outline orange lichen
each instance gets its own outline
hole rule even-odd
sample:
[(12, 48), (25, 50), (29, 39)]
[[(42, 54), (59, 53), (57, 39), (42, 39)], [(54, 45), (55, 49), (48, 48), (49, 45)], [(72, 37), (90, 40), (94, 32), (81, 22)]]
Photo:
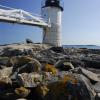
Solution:
[(57, 75), (57, 69), (53, 66), (55, 65), (46, 64), (44, 68), (44, 71), (49, 72), (53, 72), (51, 73), (55, 75), (56, 73)]
[(69, 81), (73, 84), (77, 84), (78, 83), (77, 80), (78, 79), (76, 79), (70, 75), (65, 75), (62, 80), (61, 83), (62, 81), (63, 85), (67, 85), (65, 84)]

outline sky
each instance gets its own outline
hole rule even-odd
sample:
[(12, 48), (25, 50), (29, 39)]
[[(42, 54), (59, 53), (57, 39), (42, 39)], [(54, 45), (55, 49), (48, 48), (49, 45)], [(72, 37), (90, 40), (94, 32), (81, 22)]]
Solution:
[[(100, 45), (100, 0), (63, 0), (64, 4), (64, 10), (62, 14), (62, 34), (61, 32), (62, 38), (62, 44), (65, 45)], [(0, 44), (10, 43), (23, 42), (24, 42), (26, 38), (30, 38), (31, 39), (35, 42), (42, 42), (42, 31), (44, 31), (40, 28), (32, 26), (28, 26), (16, 24), (11, 24), (0, 22)], [(2, 5), (18, 9), (22, 9), (29, 12), (37, 14), (41, 14), (41, 1), (43, 0), (0, 0), (0, 5)]]

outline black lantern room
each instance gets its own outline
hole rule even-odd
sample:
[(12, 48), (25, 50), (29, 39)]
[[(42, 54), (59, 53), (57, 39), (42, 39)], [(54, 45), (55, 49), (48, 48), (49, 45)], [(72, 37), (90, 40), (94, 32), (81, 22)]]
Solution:
[(63, 12), (63, 7), (61, 3), (61, 0), (43, 0), (44, 2), (43, 6), (42, 7), (42, 8), (47, 7), (57, 7), (61, 9)]

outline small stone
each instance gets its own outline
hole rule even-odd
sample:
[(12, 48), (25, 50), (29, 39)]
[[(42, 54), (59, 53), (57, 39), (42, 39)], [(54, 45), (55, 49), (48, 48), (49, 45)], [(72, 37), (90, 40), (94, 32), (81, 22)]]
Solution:
[(17, 66), (22, 66), (33, 60), (34, 59), (28, 56), (15, 56), (17, 57), (13, 57), (11, 58), (9, 63), (10, 63), (14, 66), (19, 67)]
[(12, 84), (12, 82), (10, 78), (8, 77), (4, 77), (0, 78), (0, 85), (3, 84)]
[(28, 100), (24, 98), (18, 98), (20, 99), (15, 99), (18, 100)]
[(13, 67), (7, 67), (9, 68), (5, 68), (1, 70), (0, 71), (0, 79), (2, 79), (2, 77), (11, 77), (9, 76), (13, 73), (12, 72)]
[(27, 97), (29, 95), (30, 91), (30, 90), (23, 87), (19, 87), (21, 88), (17, 88), (15, 89), (15, 93), (21, 97)]
[(20, 84), (25, 87), (35, 87), (41, 83), (42, 81), (42, 75), (41, 75), (37, 73), (29, 73), (31, 74), (25, 73), (21, 73), (23, 74), (18, 74), (17, 80), (19, 84)]
[(9, 58), (7, 57), (0, 57), (0, 65), (6, 66), (8, 62)]
[(100, 93), (98, 93), (98, 97), (100, 98)]
[(28, 73), (35, 72), (40, 72), (41, 70), (41, 65), (39, 61), (35, 59), (33, 59), (33, 60), (23, 66), (22, 65), (19, 69), (18, 67), (18, 73), (26, 73), (24, 72)]
[(67, 71), (71, 69), (74, 69), (74, 67), (71, 62), (64, 61), (62, 60), (58, 60), (60, 61), (56, 62), (55, 67), (60, 70)]
[(78, 73), (82, 74), (86, 76), (87, 76), (87, 78), (91, 79), (91, 80), (96, 82), (100, 82), (100, 80), (97, 74), (94, 73), (85, 69), (80, 67), (78, 70)]
[(26, 41), (26, 43), (33, 43), (33, 41), (32, 40), (27, 38)]
[(99, 93), (100, 93), (100, 82), (98, 82), (93, 85), (93, 86), (96, 92)]

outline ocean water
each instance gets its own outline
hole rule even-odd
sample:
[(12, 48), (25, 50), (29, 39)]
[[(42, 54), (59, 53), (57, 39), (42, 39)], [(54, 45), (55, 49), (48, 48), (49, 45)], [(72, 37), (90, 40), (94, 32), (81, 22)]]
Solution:
[(92, 45), (63, 45), (64, 48), (81, 48), (94, 49), (100, 49), (100, 46)]

